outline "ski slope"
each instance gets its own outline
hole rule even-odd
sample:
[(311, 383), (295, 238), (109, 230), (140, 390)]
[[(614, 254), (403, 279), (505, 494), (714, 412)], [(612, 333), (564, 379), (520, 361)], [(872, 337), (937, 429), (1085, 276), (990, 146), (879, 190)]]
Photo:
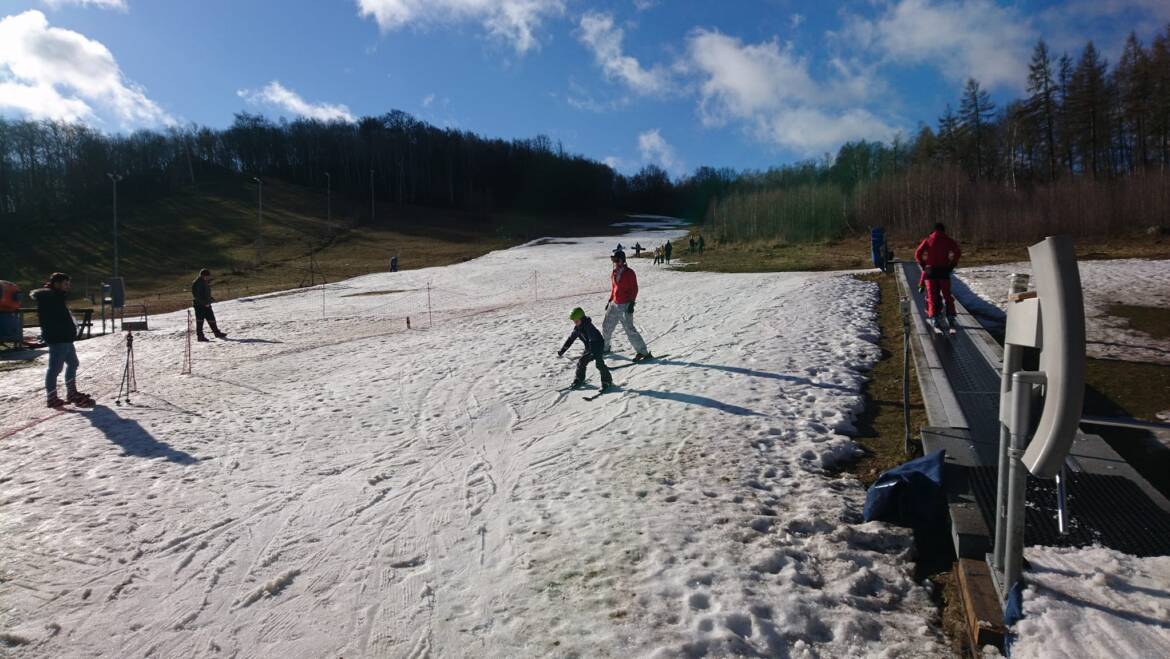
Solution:
[[(41, 408), (43, 365), (2, 373), (0, 438), (0, 655), (18, 657), (240, 656), (347, 657), (721, 656), (738, 653), (784, 656), (939, 656), (947, 653), (927, 587), (914, 582), (910, 532), (860, 520), (865, 490), (852, 478), (832, 471), (858, 449), (848, 440), (866, 371), (877, 358), (874, 285), (830, 273), (742, 275), (676, 272), (631, 258), (641, 286), (635, 319), (660, 361), (613, 371), (620, 390), (588, 403), (585, 392), (558, 392), (571, 381), (573, 362), (556, 356), (578, 304), (600, 324), (608, 285), (608, 254), (618, 238), (543, 240), (449, 267), (370, 275), (332, 285), (216, 304), (216, 312), (231, 340), (193, 345), (193, 375), (181, 376), (185, 314), (156, 317), (135, 344), (138, 391), (129, 407), (112, 405), (124, 361), (119, 335), (79, 343), (82, 388), (97, 393), (99, 408), (58, 414)], [(656, 244), (669, 234), (640, 227), (620, 241)], [(620, 367), (632, 355), (619, 328), (609, 364)]]

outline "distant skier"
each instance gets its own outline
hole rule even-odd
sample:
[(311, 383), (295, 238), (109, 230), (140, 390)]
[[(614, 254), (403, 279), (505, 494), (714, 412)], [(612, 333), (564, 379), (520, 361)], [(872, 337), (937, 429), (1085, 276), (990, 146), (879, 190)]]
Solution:
[(193, 304), (196, 318), (196, 328), (197, 342), (209, 342), (203, 331), (204, 321), (209, 325), (215, 337), (221, 339), (227, 338), (227, 335), (219, 330), (211, 304), (215, 301), (211, 294), (210, 283), (212, 279), (210, 271), (205, 268), (200, 271), (199, 276), (192, 283)]
[(654, 252), (654, 264), (660, 264), (663, 259), (663, 250), (661, 245), (655, 247)]
[(638, 286), (635, 272), (627, 266), (624, 255), (615, 253), (612, 258), (613, 268), (611, 275), (611, 294), (606, 306), (607, 311), (603, 324), (604, 345), (606, 352), (612, 352), (611, 340), (614, 330), (619, 322), (623, 325), (628, 339), (636, 352), (634, 359), (635, 362), (653, 358), (642, 337), (633, 324), (633, 316), (636, 298), (638, 294)]
[(640, 257), (640, 252), (646, 249), (636, 242), (633, 248), (635, 253), (635, 257)]
[[(952, 331), (957, 327), (954, 300), (951, 290), (951, 275), (961, 256), (961, 250), (957, 242), (946, 235), (944, 223), (937, 223), (934, 227), (934, 231), (925, 238), (916, 249), (914, 257), (923, 270), (919, 285), (925, 284), (927, 309), (927, 315), (933, 327), (939, 328), (939, 318), (940, 304), (945, 300), (945, 312), (948, 324)], [(940, 294), (943, 300), (939, 300)]]
[(705, 242), (701, 234), (699, 234), (697, 240), (698, 253), (703, 254)]
[(697, 247), (696, 239), (693, 235), (689, 237), (689, 253), (693, 255), (696, 251)]
[[(77, 329), (75, 321), (67, 306), (67, 300), (71, 285), (71, 278), (67, 273), (56, 272), (51, 275), (44, 288), (33, 291), (30, 296), (36, 301), (39, 322), (43, 339), (49, 350), (49, 359), (45, 382), (47, 393), (47, 407), (60, 408), (68, 402), (80, 406), (93, 406), (95, 400), (89, 395), (78, 391), (76, 387), (76, 375), (79, 363), (74, 344), (77, 337)], [(67, 397), (64, 402), (57, 394), (57, 379), (64, 366)]]
[(600, 374), (603, 390), (613, 385), (612, 376), (604, 361), (604, 341), (601, 334), (586, 315), (582, 308), (578, 307), (572, 310), (569, 317), (576, 327), (558, 352), (558, 356), (562, 356), (578, 338), (583, 342), (584, 352), (577, 362), (576, 373), (570, 388), (578, 388), (584, 383), (587, 365), (590, 361), (594, 362)]
[(670, 263), (672, 252), (672, 243), (669, 241), (667, 241), (664, 246), (664, 259), (666, 264)]

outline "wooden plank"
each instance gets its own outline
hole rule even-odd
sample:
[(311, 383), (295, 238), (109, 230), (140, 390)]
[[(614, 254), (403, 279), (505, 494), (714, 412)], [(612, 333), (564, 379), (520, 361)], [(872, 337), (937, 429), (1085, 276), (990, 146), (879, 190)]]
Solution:
[(974, 652), (987, 645), (992, 645), (1002, 653), (1004, 637), (1007, 631), (1003, 624), (1003, 611), (989, 572), (989, 566), (983, 561), (965, 558), (960, 558), (955, 565), (970, 641)]

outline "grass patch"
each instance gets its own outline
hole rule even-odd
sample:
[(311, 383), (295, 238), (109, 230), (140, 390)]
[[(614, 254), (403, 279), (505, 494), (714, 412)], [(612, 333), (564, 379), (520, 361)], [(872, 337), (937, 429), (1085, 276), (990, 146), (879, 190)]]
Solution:
[[(190, 284), (201, 267), (213, 270), (215, 298), (223, 300), (290, 289), (321, 282), (321, 276), (331, 282), (389, 269), (389, 258), (397, 256), (402, 270), (451, 265), (543, 236), (606, 235), (617, 231), (608, 225), (620, 215), (614, 211), (554, 216), (519, 213), (478, 213), (378, 203), (375, 223), (369, 222), (369, 204), (334, 196), (332, 221), (326, 220), (324, 191), (287, 184), (275, 179), (264, 183), (262, 264), (256, 265), (256, 191), (244, 177), (222, 177), (201, 182), (156, 201), (136, 203), (134, 199), (119, 199), (119, 270), (126, 280), (128, 304), (147, 304), (152, 315), (190, 306)], [(96, 299), (100, 282), (112, 272), (113, 250), (108, 213), (53, 222), (16, 222), (0, 245), (5, 271), (0, 274), (29, 292), (54, 271), (70, 272), (74, 280), (75, 306), (91, 306), (85, 291)]]
[(1125, 319), (1131, 328), (1160, 340), (1170, 339), (1170, 309), (1165, 308), (1131, 305), (1115, 304), (1108, 307), (1108, 314)]
[[(854, 439), (865, 451), (865, 455), (851, 469), (865, 486), (872, 484), (883, 471), (904, 462), (911, 457), (905, 454), (905, 426), (903, 408), (903, 351), (902, 322), (896, 281), (892, 276), (880, 274), (860, 275), (860, 280), (874, 282), (879, 288), (878, 319), (881, 335), (879, 343), (881, 357), (870, 373), (870, 378), (864, 388), (866, 404), (856, 423), (858, 431)], [(918, 387), (915, 366), (911, 358), (909, 376), (910, 384), (910, 428), (912, 440), (916, 446), (920, 430), (927, 425), (926, 411)]]

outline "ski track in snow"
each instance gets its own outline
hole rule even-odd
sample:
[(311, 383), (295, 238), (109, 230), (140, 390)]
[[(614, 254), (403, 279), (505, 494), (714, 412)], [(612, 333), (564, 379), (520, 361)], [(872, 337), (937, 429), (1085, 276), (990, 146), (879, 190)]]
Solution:
[[(642, 290), (635, 319), (654, 351), (671, 357), (615, 372), (620, 389), (594, 402), (559, 390), (572, 378), (572, 362), (554, 356), (571, 327), (567, 311), (578, 304), (601, 323), (612, 237), (529, 244), (445, 268), (369, 275), (331, 285), (216, 304), (221, 323), (233, 340), (194, 345), (194, 376), (179, 376), (185, 313), (157, 317), (135, 343), (139, 387), (131, 406), (110, 406), (124, 362), (120, 336), (79, 343), (82, 385), (98, 394), (99, 408), (57, 414), (39, 407), (44, 364), (5, 373), (0, 450), (0, 655), (19, 657), (158, 656), (720, 656), (736, 653), (788, 656), (938, 656), (947, 653), (927, 590), (912, 579), (912, 538), (907, 531), (861, 520), (864, 489), (831, 471), (858, 451), (849, 438), (866, 371), (878, 357), (874, 286), (834, 274), (730, 275), (676, 272), (634, 259)], [(637, 230), (622, 243), (661, 241), (666, 234)], [(617, 331), (613, 364), (630, 357), (623, 332)], [(435, 324), (427, 327), (428, 283)]]

